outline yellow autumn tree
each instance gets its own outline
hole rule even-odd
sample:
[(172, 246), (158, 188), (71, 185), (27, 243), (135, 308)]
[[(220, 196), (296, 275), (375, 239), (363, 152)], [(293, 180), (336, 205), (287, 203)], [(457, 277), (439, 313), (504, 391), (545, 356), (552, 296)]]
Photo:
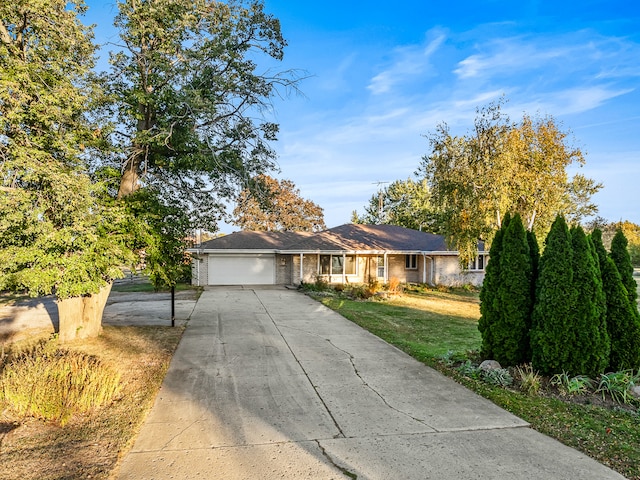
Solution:
[(570, 177), (566, 168), (575, 165), (582, 166), (585, 162), (582, 151), (569, 143), (569, 134), (561, 129), (553, 117), (538, 118), (524, 115), (521, 121), (514, 123), (501, 111), (502, 101), (478, 109), (473, 129), (464, 136), (453, 136), (446, 124), (439, 125), (434, 133), (427, 136), (432, 151), (423, 158), (418, 173), (423, 175), (431, 191), (431, 201), (441, 220), (441, 229), (452, 246), (459, 250), (462, 264), (477, 254), (477, 240), (491, 241), (506, 212), (519, 213), (527, 229), (534, 231), (539, 238), (544, 238), (557, 215), (563, 215), (571, 223), (578, 223), (582, 218), (595, 214), (597, 209), (590, 199), (602, 186), (580, 174)]

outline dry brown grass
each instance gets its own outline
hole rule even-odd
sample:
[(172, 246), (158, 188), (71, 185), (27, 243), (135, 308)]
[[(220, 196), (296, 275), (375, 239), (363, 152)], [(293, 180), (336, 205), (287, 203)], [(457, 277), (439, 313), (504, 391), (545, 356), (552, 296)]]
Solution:
[(478, 320), (480, 316), (479, 301), (476, 296), (475, 298), (463, 299), (450, 294), (444, 294), (436, 292), (435, 294), (407, 295), (399, 296), (388, 303), (395, 305), (431, 312), (435, 314), (452, 316), (472, 320)]
[(0, 480), (44, 480), (86, 478), (107, 479), (122, 455), (129, 450), (146, 414), (151, 407), (175, 349), (183, 332), (183, 328), (159, 327), (115, 327), (105, 326), (103, 334), (99, 338), (68, 344), (64, 347), (97, 356), (105, 363), (118, 370), (121, 376), (121, 390), (115, 401), (106, 407), (87, 414), (73, 416), (64, 427), (31, 418), (15, 418), (4, 411), (0, 417)]

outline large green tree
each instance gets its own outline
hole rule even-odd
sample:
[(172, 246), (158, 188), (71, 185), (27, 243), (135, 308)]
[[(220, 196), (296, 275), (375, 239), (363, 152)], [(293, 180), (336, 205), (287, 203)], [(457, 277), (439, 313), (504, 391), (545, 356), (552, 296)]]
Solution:
[(299, 191), (291, 180), (278, 180), (267, 175), (261, 175), (254, 179), (255, 187), (242, 190), (233, 213), (234, 223), (243, 229), (259, 231), (297, 231), (316, 232), (326, 229), (322, 208), (310, 200), (302, 198)]
[(545, 374), (561, 373), (569, 364), (571, 356), (575, 354), (572, 349), (574, 343), (575, 333), (570, 321), (573, 316), (576, 295), (574, 287), (573, 262), (573, 252), (570, 232), (563, 216), (558, 216), (552, 225), (545, 241), (545, 247), (539, 263), (539, 271), (536, 286), (536, 297), (533, 310), (531, 334), (532, 365), (535, 369)]
[(609, 368), (613, 371), (618, 371), (626, 369), (640, 369), (640, 314), (634, 302), (630, 301), (617, 268), (614, 262), (607, 253), (602, 240), (602, 232), (596, 228), (591, 235), (594, 246), (597, 253), (601, 271), (603, 287), (606, 299), (606, 323), (611, 346), (609, 364)]
[(493, 333), (494, 325), (499, 322), (501, 313), (497, 297), (500, 288), (502, 263), (501, 258), (503, 247), (503, 240), (504, 234), (510, 222), (510, 216), (508, 212), (503, 219), (501, 227), (496, 233), (490, 248), (489, 257), (489, 261), (485, 270), (485, 275), (479, 296), (480, 302), (480, 316), (478, 326), (482, 339), (482, 344), (481, 349), (482, 355), (488, 358), (494, 358), (495, 353), (501, 348), (497, 343), (497, 339)]
[(410, 178), (406, 180), (397, 180), (380, 190), (370, 198), (369, 204), (365, 206), (365, 211), (363, 215), (354, 214), (354, 223), (371, 224), (390, 224), (423, 231), (438, 233), (438, 220), (431, 205), (429, 188), (425, 179), (416, 181)]
[(590, 202), (590, 197), (602, 187), (579, 173), (569, 178), (567, 168), (573, 165), (582, 165), (585, 161), (582, 152), (568, 143), (568, 133), (562, 131), (553, 117), (533, 118), (525, 115), (519, 123), (513, 123), (501, 112), (501, 101), (478, 110), (472, 131), (464, 136), (453, 135), (446, 124), (439, 125), (434, 133), (428, 136), (432, 152), (423, 157), (419, 171), (426, 179), (431, 191), (431, 201), (440, 214), (442, 229), (449, 240), (460, 252), (463, 261), (476, 255), (477, 239), (490, 240), (501, 222), (501, 218), (506, 211), (518, 212), (525, 221), (527, 230), (535, 230), (538, 235), (546, 235), (556, 215), (562, 214), (574, 221), (596, 212), (596, 206)]
[(494, 341), (494, 359), (504, 365), (513, 366), (530, 361), (530, 338), (531, 316), (533, 301), (531, 294), (532, 290), (532, 261), (526, 232), (519, 215), (515, 214), (510, 220), (501, 240), (502, 246), (499, 258), (500, 266), (499, 284), (496, 293), (497, 318), (491, 328)]
[(611, 242), (610, 255), (616, 266), (621, 276), (622, 281), (627, 291), (630, 302), (635, 305), (637, 298), (637, 284), (633, 276), (633, 267), (631, 263), (631, 259), (627, 248), (628, 244), (627, 239), (622, 230), (623, 229), (618, 228)]
[(581, 226), (571, 228), (573, 281), (575, 300), (568, 322), (568, 327), (572, 335), (565, 347), (570, 354), (563, 369), (575, 375), (582, 374), (594, 377), (603, 372), (609, 363), (610, 343), (606, 323), (606, 298), (603, 288), (599, 261), (595, 247), (586, 235)]
[(162, 195), (163, 203), (181, 207), (190, 220), (213, 232), (224, 209), (221, 201), (234, 196), (238, 185), (245, 185), (250, 179), (274, 166), (274, 153), (268, 143), (276, 138), (278, 125), (263, 118), (263, 112), (270, 110), (272, 98), (280, 92), (279, 87), (295, 87), (295, 81), (289, 73), (269, 75), (259, 73), (257, 61), (281, 60), (286, 43), (281, 34), (279, 21), (265, 12), (262, 1), (168, 0), (126, 0), (118, 2), (119, 12), (114, 23), (120, 32), (124, 49), (111, 55), (112, 73), (105, 79), (117, 114), (118, 131), (112, 137), (119, 153), (116, 160), (122, 173), (117, 194), (121, 199), (141, 188), (152, 186)]
[(0, 9), (0, 289), (26, 290), (31, 295), (56, 294), (60, 316), (60, 336), (64, 340), (97, 334), (100, 330), (102, 313), (112, 279), (121, 276), (120, 265), (130, 258), (128, 238), (124, 233), (125, 211), (110, 199), (105, 186), (90, 177), (88, 160), (94, 152), (99, 130), (87, 120), (86, 111), (96, 91), (87, 76), (95, 61), (91, 30), (83, 25), (78, 18), (86, 10), (81, 0), (17, 0), (1, 3)]

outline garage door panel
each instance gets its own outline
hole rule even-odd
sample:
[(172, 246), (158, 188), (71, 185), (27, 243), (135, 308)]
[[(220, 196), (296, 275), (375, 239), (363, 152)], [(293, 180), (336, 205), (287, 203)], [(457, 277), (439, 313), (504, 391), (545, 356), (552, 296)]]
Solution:
[(231, 285), (254, 284), (275, 284), (275, 257), (272, 255), (226, 255), (222, 256), (218, 255), (210, 255), (209, 258), (208, 276), (210, 285)]

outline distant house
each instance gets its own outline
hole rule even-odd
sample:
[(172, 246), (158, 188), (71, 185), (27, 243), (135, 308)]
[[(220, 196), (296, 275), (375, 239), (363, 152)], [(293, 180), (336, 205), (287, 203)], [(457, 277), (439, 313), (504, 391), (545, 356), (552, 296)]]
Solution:
[(319, 233), (301, 232), (267, 232), (241, 231), (205, 242), (200, 246), (188, 250), (192, 256), (192, 276), (194, 285), (296, 285), (315, 282), (318, 277), (332, 284), (365, 283), (372, 279), (385, 283), (393, 277), (404, 283), (421, 283), (452, 286), (467, 284), (480, 285), (484, 277), (484, 268), (488, 259), (487, 252), (481, 250), (468, 269), (460, 269), (458, 252), (448, 249), (442, 236), (391, 225), (374, 225), (346, 224)]

